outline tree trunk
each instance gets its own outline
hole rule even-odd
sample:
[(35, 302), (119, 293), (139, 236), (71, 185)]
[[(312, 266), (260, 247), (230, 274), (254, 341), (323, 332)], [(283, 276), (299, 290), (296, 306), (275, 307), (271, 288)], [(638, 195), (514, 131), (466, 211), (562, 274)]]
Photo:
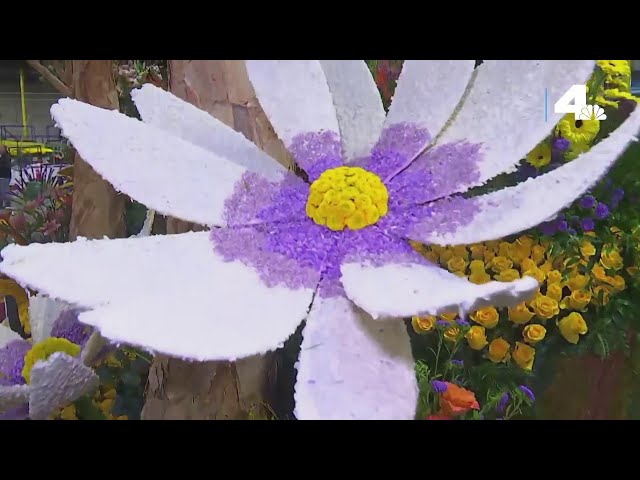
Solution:
[[(74, 187), (70, 231), (70, 238), (74, 239), (79, 236), (90, 238), (100, 238), (104, 236), (114, 238), (126, 236), (126, 228), (124, 216), (126, 197), (117, 193), (113, 186), (99, 176), (76, 152), (74, 162)], [(72, 65), (73, 79), (72, 86), (74, 98), (99, 107), (118, 110), (119, 104), (113, 69), (113, 60), (73, 60)]]
[[(276, 360), (274, 352), (266, 355), (242, 359), (235, 363), (227, 362), (190, 362), (159, 355), (154, 358), (149, 374), (145, 403), (142, 413), (142, 419), (228, 419), (269, 418), (269, 410), (274, 401), (273, 394), (276, 371)], [(241, 133), (288, 167), (292, 162), (282, 143), (278, 139), (258, 103), (248, 78), (243, 61), (171, 60), (169, 66), (170, 75), (169, 82), (171, 92), (204, 110)], [(201, 230), (202, 227), (173, 218), (167, 218), (167, 233), (181, 233), (191, 230)]]

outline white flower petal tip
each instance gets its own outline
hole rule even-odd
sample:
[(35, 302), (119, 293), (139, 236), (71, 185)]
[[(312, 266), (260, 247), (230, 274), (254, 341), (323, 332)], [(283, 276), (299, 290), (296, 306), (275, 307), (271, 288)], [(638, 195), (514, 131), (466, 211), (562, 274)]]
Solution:
[(62, 99), (51, 107), (51, 114), (61, 130), (80, 154), (97, 172), (117, 189), (156, 211), (201, 224), (225, 226), (225, 202), (234, 192), (235, 186), (242, 178), (247, 169), (227, 159), (159, 129), (114, 111), (100, 108), (71, 99)]
[(14, 385), (10, 386), (0, 386), (0, 414), (4, 411), (27, 403), (29, 398), (30, 387), (27, 385)]
[(392, 264), (376, 267), (351, 263), (342, 266), (342, 283), (349, 298), (356, 304), (376, 318), (390, 318), (407, 317), (415, 315), (433, 315), (453, 311), (471, 311), (487, 306), (514, 306), (531, 297), (538, 287), (537, 281), (529, 276), (512, 282), (491, 282), (481, 285), (474, 284), (452, 274), (434, 265), (410, 264)]
[(280, 180), (286, 172), (285, 168), (249, 140), (242, 134), (234, 130), (206, 112), (162, 89), (151, 84), (145, 84), (141, 88), (131, 91), (132, 98), (144, 122), (218, 155), (261, 175), (267, 180)]
[[(257, 270), (240, 261), (228, 261), (217, 252), (209, 237), (210, 232), (189, 232), (191, 233), (110, 240), (84, 240), (67, 243), (34, 244), (27, 247), (9, 246), (2, 251), (1, 271), (40, 292), (89, 310), (80, 314), (79, 320), (98, 329), (101, 335), (113, 342), (133, 345), (176, 357), (194, 360), (224, 360), (241, 358), (270, 351), (287, 340), (306, 316), (318, 281), (310, 278), (309, 283), (317, 282), (311, 287), (290, 288), (282, 284), (268, 285)], [(280, 258), (265, 257), (262, 262), (285, 264)], [(229, 243), (239, 243), (231, 237)]]
[(22, 337), (8, 326), (0, 325), (0, 348), (4, 347), (4, 346), (13, 341), (22, 339)]
[(72, 308), (70, 304), (52, 299), (47, 296), (39, 295), (32, 295), (29, 299), (29, 310), (31, 330), (31, 335), (34, 343), (42, 341), (49, 337), (55, 322), (63, 311)]
[(29, 417), (34, 420), (47, 419), (56, 408), (64, 407), (97, 387), (99, 383), (99, 379), (92, 369), (87, 367), (75, 358), (60, 352), (52, 354), (46, 361), (36, 362), (31, 371), (29, 403)]
[(369, 68), (363, 60), (321, 60), (320, 63), (324, 72), (333, 99), (340, 131), (343, 156), (346, 161), (359, 158), (368, 155), (379, 138), (386, 115), (379, 92)]
[(409, 336), (404, 321), (374, 322), (367, 314), (356, 307), (344, 297), (316, 298), (305, 327), (297, 368), (297, 377), (295, 391), (295, 416), (300, 420), (411, 420), (415, 419), (418, 397), (418, 389)]

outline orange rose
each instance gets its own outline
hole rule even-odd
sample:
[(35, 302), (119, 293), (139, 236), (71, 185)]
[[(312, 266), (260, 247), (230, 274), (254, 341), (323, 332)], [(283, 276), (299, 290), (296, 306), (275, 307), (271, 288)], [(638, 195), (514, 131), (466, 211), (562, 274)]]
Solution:
[(439, 414), (445, 416), (458, 416), (463, 414), (472, 409), (479, 410), (480, 407), (473, 392), (448, 382), (447, 389), (440, 397), (440, 405), (441, 409)]
[(444, 415), (438, 414), (433, 414), (426, 417), (426, 420), (452, 420), (452, 418)]

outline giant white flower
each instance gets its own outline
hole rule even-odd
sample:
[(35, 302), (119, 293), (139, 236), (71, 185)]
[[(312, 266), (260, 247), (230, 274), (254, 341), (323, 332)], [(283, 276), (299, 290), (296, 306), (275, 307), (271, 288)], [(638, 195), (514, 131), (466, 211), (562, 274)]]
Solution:
[(533, 180), (486, 195), (465, 198), (459, 195), (512, 168), (548, 133), (561, 116), (553, 114), (545, 124), (540, 92), (547, 88), (551, 98), (559, 98), (573, 84), (584, 83), (593, 71), (594, 61), (487, 61), (474, 70), (474, 61), (406, 61), (389, 114), (385, 116), (376, 87), (363, 61), (248, 61), (247, 66), (256, 94), (274, 129), (306, 175), (304, 179), (289, 173), (245, 138), (202, 111), (155, 87), (144, 86), (133, 95), (144, 122), (66, 98), (52, 108), (52, 116), (85, 160), (118, 189), (159, 212), (213, 227), (210, 232), (113, 240), (79, 240), (72, 243), (6, 247), (0, 270), (24, 284), (85, 309), (79, 320), (99, 329), (106, 338), (194, 360), (232, 360), (278, 348), (305, 319), (295, 395), (298, 419), (413, 418), (418, 394), (409, 340), (402, 317), (472, 309), (486, 305), (507, 306), (519, 303), (538, 286), (534, 278), (474, 285), (431, 264), (412, 250), (408, 240), (442, 244), (465, 244), (503, 237), (530, 228), (550, 218), (596, 182), (639, 130), (640, 112), (635, 112), (615, 133), (573, 162)]

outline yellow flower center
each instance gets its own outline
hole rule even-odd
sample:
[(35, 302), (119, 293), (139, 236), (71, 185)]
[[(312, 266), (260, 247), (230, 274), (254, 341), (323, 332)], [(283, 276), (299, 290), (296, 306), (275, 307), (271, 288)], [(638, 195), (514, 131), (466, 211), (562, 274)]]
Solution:
[(374, 224), (388, 212), (388, 193), (386, 187), (378, 176), (359, 167), (349, 167), (343, 166), (325, 171), (318, 179), (311, 184), (310, 191), (306, 207), (306, 213), (315, 223), (326, 226), (333, 231), (340, 231), (347, 227), (355, 231)]
[(35, 344), (26, 354), (24, 359), (25, 361), (23, 369), (21, 373), (28, 385), (30, 382), (30, 376), (32, 368), (37, 362), (47, 360), (53, 353), (62, 352), (74, 357), (80, 354), (81, 349), (80, 346), (62, 338), (50, 337), (42, 341)]

